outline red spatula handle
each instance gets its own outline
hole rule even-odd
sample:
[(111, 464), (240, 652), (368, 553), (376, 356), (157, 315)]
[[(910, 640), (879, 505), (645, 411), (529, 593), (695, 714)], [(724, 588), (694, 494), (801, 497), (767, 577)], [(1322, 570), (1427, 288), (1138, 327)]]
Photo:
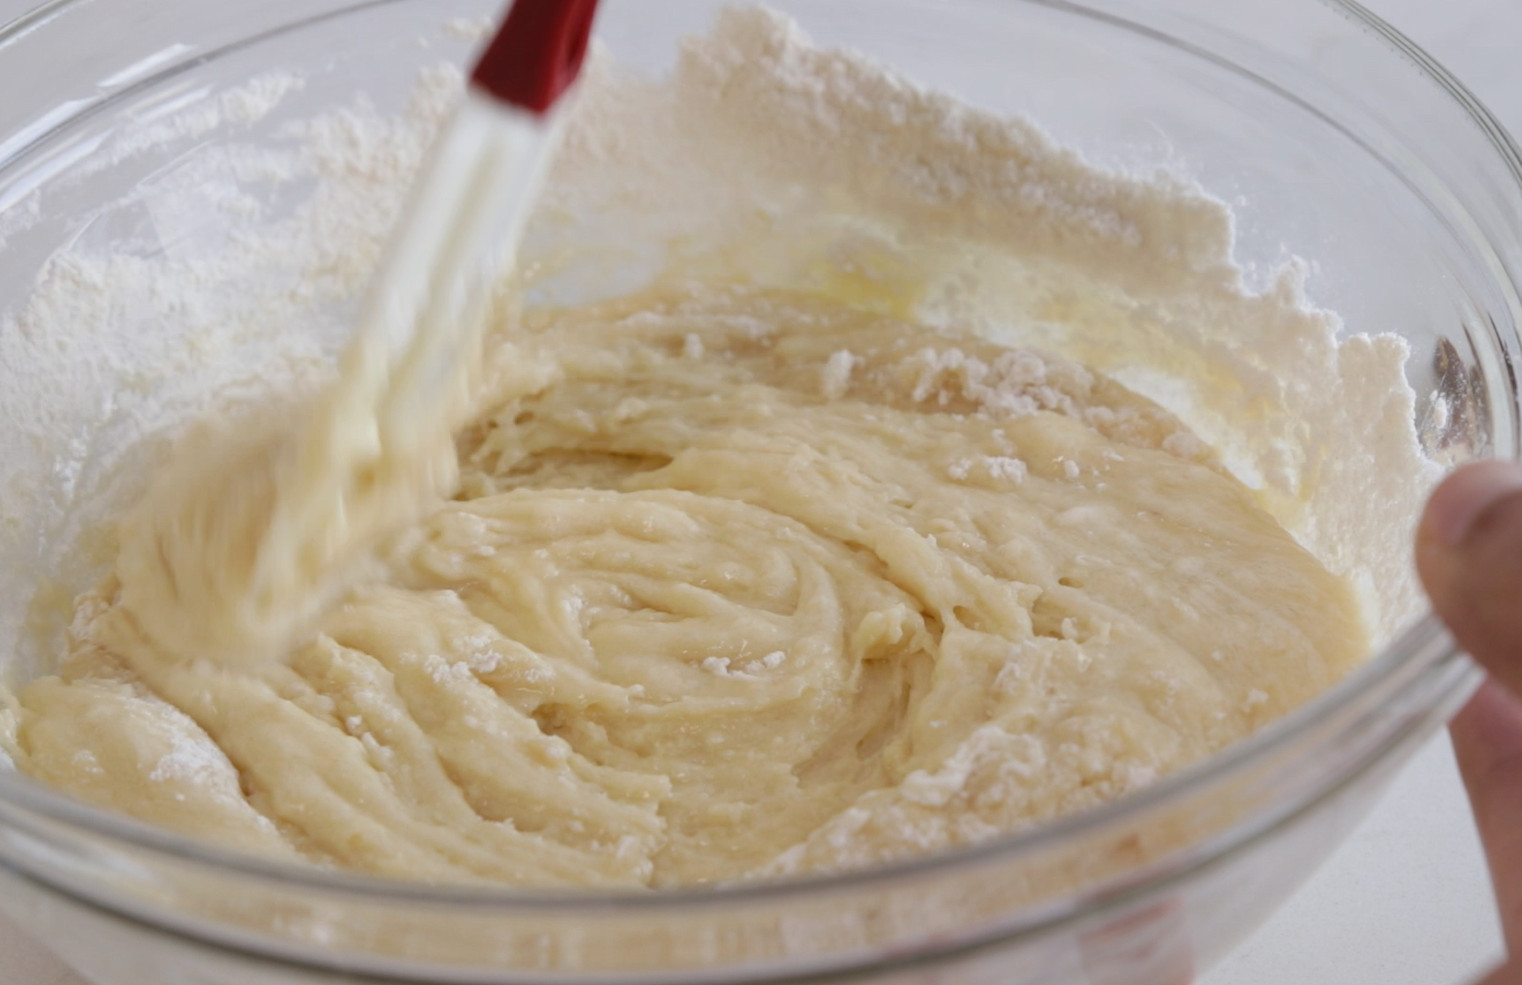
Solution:
[(599, 0), (515, 0), (503, 24), (471, 74), (474, 85), (507, 104), (541, 115), (549, 110), (578, 77), (586, 52)]

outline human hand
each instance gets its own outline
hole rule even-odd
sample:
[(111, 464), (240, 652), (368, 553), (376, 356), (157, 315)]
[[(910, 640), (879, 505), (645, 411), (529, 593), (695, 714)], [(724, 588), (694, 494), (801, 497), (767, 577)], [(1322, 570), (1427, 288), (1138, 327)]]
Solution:
[(1492, 676), (1450, 726), (1455, 751), (1485, 851), (1508, 950), (1512, 958), (1479, 985), (1522, 985), (1522, 697), (1522, 522), (1522, 464), (1488, 461), (1459, 470), (1434, 491), (1418, 533), (1417, 566), (1436, 611), (1465, 650)]

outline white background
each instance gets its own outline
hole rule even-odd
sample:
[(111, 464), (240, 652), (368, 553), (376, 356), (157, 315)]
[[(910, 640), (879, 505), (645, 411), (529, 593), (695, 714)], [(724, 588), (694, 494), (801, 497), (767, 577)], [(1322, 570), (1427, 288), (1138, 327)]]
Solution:
[[(1446, 740), (1433, 743), (1414, 762), (1358, 831), (1293, 901), (1200, 985), (1461, 985), (1501, 956), (1500, 939), (1482, 860)], [(1464, 81), (1515, 134), (1522, 134), (1522, 2), (1504, 0), (1362, 0), (1370, 8), (1409, 35)], [(84, 985), (37, 945), (0, 920), (0, 985)], [(35, 5), (36, 0), (0, 0), (0, 23)]]

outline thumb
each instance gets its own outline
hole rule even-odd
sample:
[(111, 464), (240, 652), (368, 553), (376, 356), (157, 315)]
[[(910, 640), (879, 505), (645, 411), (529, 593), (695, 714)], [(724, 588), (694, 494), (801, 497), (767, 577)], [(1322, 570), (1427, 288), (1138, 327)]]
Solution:
[(1434, 608), (1463, 648), (1514, 694), (1522, 696), (1522, 463), (1492, 461), (1466, 466), (1445, 480), (1431, 496), (1417, 536), (1417, 566)]

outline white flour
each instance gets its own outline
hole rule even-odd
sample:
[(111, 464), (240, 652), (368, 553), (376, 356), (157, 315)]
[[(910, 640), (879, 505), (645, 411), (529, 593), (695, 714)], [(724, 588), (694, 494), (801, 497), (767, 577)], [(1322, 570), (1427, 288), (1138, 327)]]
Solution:
[[(592, 63), (565, 152), (529, 238), (530, 277), (544, 300), (616, 293), (669, 269), (831, 291), (868, 304), (1037, 343), (1115, 375), (1182, 415), (1330, 567), (1360, 579), (1380, 641), (1388, 639), (1418, 606), (1406, 539), (1433, 471), (1416, 446), (1404, 343), (1393, 337), (1337, 339), (1338, 321), (1305, 301), (1293, 266), (1264, 295), (1251, 294), (1231, 260), (1232, 222), (1226, 207), (1183, 181), (1097, 171), (1026, 122), (988, 116), (896, 77), (863, 57), (814, 49), (788, 20), (749, 8), (726, 13), (711, 36), (687, 44), (671, 81), (628, 79), (602, 57)], [(210, 405), (238, 405), (312, 384), (328, 367), (421, 156), (461, 85), (455, 68), (426, 72), (406, 113), (390, 118), (361, 104), (303, 123), (280, 148), (239, 146), (236, 132), (274, 113), (302, 80), (274, 74), (195, 106), (150, 129), (117, 134), (82, 169), (120, 162), (163, 141), (229, 134), (106, 210), (112, 220), (67, 246), (45, 268), (28, 303), (0, 319), (0, 491), (0, 628), (10, 640), (27, 625), (39, 651), (107, 553), (93, 525), (133, 495), (162, 440)], [(22, 236), (48, 212), (37, 192), (0, 214), (0, 237)], [(844, 352), (820, 381), (826, 391), (848, 385), (854, 361)], [(967, 470), (1018, 483), (1021, 471), (994, 459)], [(976, 387), (976, 367), (934, 367)]]

